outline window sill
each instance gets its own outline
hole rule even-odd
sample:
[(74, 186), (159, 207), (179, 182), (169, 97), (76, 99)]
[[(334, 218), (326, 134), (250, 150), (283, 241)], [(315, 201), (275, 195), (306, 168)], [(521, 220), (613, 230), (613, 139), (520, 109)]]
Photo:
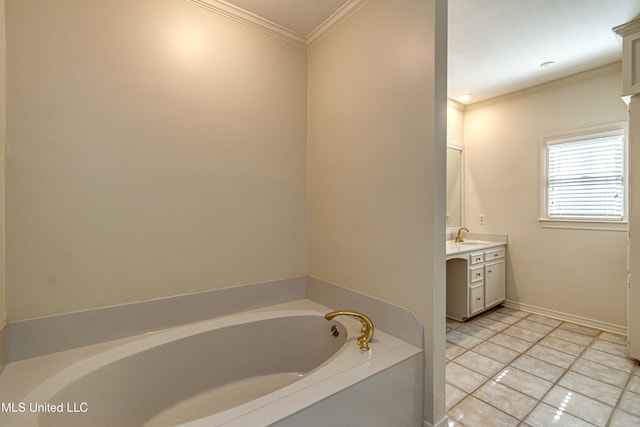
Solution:
[(628, 225), (627, 221), (615, 221), (593, 220), (567, 219), (559, 219), (539, 218), (540, 225), (544, 228), (569, 229), (591, 230), (608, 231), (628, 231)]

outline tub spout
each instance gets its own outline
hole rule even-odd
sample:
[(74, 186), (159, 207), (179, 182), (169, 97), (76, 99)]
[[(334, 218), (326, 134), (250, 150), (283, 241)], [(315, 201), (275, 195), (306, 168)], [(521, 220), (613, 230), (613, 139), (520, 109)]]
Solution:
[(347, 315), (355, 317), (359, 319), (362, 323), (361, 334), (358, 338), (357, 342), (361, 351), (369, 351), (369, 343), (373, 336), (374, 330), (374, 326), (372, 320), (366, 315), (362, 313), (353, 311), (339, 310), (340, 311), (335, 311), (325, 314), (324, 317), (326, 320), (330, 320), (337, 316), (342, 315)]

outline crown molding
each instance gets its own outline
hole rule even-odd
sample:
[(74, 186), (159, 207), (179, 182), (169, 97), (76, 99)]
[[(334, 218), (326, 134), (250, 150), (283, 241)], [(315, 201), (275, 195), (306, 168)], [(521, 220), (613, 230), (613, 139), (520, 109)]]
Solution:
[(574, 74), (530, 87), (505, 94), (474, 103), (466, 105), (466, 111), (470, 111), (490, 105), (519, 97), (537, 91), (555, 87), (570, 85), (581, 81), (591, 79), (603, 75), (622, 72), (622, 64), (619, 60), (612, 63)]
[(617, 26), (612, 29), (618, 36), (624, 37), (635, 33), (640, 32), (640, 18), (637, 18), (629, 22), (618, 26)]
[(264, 18), (221, 0), (188, 0), (191, 2), (206, 9), (241, 23), (260, 30), (294, 44), (302, 47), (306, 47), (306, 37), (290, 30), (282, 26)]
[(338, 9), (314, 30), (309, 34), (306, 40), (307, 47), (311, 47), (318, 42), (367, 3), (370, 0), (350, 0)]
[(287, 41), (301, 47), (308, 48), (314, 45), (348, 18), (368, 2), (370, 0), (350, 0), (338, 9), (314, 30), (308, 36), (302, 35), (267, 19), (231, 4), (223, 0), (188, 0), (191, 2), (210, 11), (214, 12)]
[(467, 106), (464, 104), (460, 102), (450, 98), (447, 98), (447, 106), (463, 112), (466, 110)]

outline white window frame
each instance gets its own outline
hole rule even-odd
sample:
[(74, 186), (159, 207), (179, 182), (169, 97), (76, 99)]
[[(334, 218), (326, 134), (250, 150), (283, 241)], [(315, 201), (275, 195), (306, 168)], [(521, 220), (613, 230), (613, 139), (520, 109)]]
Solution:
[[(545, 228), (556, 228), (615, 231), (628, 231), (628, 157), (627, 122), (617, 122), (608, 124), (559, 133), (544, 134), (541, 138), (540, 149), (541, 154), (540, 195), (540, 211), (539, 224)], [(619, 135), (621, 132), (623, 136), (623, 153), (624, 157), (623, 164), (623, 185), (624, 189), (623, 202), (623, 219), (602, 219), (566, 218), (549, 218), (547, 201), (548, 193), (548, 172), (547, 168), (548, 162), (548, 153), (547, 146), (555, 144), (584, 140), (612, 135)]]

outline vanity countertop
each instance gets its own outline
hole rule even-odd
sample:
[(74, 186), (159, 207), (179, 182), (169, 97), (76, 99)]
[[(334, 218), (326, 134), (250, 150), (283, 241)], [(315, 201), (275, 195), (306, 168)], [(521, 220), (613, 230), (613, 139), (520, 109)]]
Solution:
[(492, 248), (506, 245), (506, 242), (500, 241), (471, 240), (466, 240), (460, 243), (457, 243), (453, 240), (446, 240), (446, 256), (449, 257), (465, 253), (473, 252), (477, 251), (481, 251)]

